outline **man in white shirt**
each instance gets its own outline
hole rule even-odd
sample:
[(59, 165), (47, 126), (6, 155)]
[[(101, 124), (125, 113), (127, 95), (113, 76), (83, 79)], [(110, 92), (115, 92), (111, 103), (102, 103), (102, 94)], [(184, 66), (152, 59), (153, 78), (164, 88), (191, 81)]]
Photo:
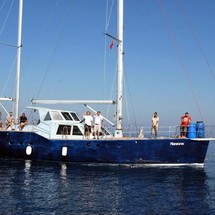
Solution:
[(91, 131), (91, 130), (93, 123), (93, 118), (90, 114), (90, 111), (87, 111), (85, 115), (83, 115), (83, 116), (85, 123), (84, 127), (85, 129), (85, 137), (88, 138), (89, 138)]
[(103, 116), (102, 116), (100, 111), (98, 111), (94, 116), (94, 140), (97, 136), (97, 139), (99, 139), (99, 134), (100, 134), (102, 130), (101, 129), (103, 122), (103, 118), (104, 120)]

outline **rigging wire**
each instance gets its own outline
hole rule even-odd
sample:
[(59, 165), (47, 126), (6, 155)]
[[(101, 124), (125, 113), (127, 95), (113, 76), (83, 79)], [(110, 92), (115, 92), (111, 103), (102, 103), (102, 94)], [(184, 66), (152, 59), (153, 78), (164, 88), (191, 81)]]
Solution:
[[(9, 73), (8, 74), (7, 80), (6, 80), (3, 88), (1, 94), (2, 97), (7, 86), (13, 70), (14, 66), (16, 62), (16, 56), (13, 62), (12, 66)], [(2, 27), (0, 31), (0, 35), (1, 35), (5, 27), (7, 22), (13, 6), (14, 4), (14, 0), (13, 0), (10, 5), (9, 10), (7, 14)], [(14, 47), (18, 47), (16, 45), (6, 44), (8, 43), (3, 43), (1, 42), (0, 44)], [(6, 1), (7, 0), (5, 0), (2, 5), (0, 9), (0, 14), (3, 9), (4, 5)]]
[[(35, 48), (31, 48), (30, 53), (32, 54), (27, 56), (29, 57), (26, 61), (25, 65), (22, 66), (22, 76), (24, 80), (24, 86), (26, 90), (25, 91), (26, 93), (30, 92), (28, 90), (29, 86), (28, 88), (28, 81), (25, 80), (25, 71), (28, 66), (28, 65), (36, 52), (37, 52), (40, 47), (38, 46), (32, 46)], [(45, 33), (45, 31), (47, 27), (48, 26), (49, 26), (51, 18), (52, 20), (53, 15), (57, 8), (59, 4), (60, 0), (57, 0), (48, 18), (47, 22), (45, 22), (43, 26), (41, 31), (39, 32), (37, 36), (38, 40), (40, 40)], [(29, 101), (31, 101), (32, 97), (32, 96), (27, 95), (28, 101)], [(35, 98), (36, 91), (33, 95), (33, 98)], [(31, 102), (29, 104), (30, 106)]]
[[(12, 75), (13, 70), (17, 59), (17, 57), (16, 55), (14, 59), (9, 73), (7, 73), (7, 78), (5, 82), (4, 83), (3, 89), (1, 91), (1, 97), (3, 97), (3, 95), (9, 82), (9, 80)], [(0, 36), (1, 36), (3, 32), (8, 21), (8, 19), (10, 15), (14, 4), (14, 0), (12, 0), (10, 4), (9, 9), (6, 16), (0, 31)], [(13, 47), (17, 48), (17, 46), (16, 45), (8, 44), (10, 43), (0, 42), (1, 45)], [(2, 4), (0, 8), (0, 14), (3, 10), (6, 2), (6, 0), (2, 3)], [(12, 95), (15, 90), (15, 87), (14, 84), (9, 95)], [(4, 110), (8, 103), (7, 101), (4, 106), (4, 108), (1, 103), (1, 106)], [(7, 114), (7, 111), (6, 112)]]
[(195, 35), (194, 29), (190, 20), (187, 15), (187, 14), (183, 5), (183, 1), (181, 0), (177, 1), (179, 2), (179, 5), (185, 20), (186, 21), (188, 26), (196, 41), (202, 55), (208, 67), (211, 74), (215, 81), (215, 73), (213, 71), (211, 66), (209, 62), (202, 46), (196, 34)]
[(44, 84), (46, 78), (51, 66), (51, 63), (54, 57), (58, 44), (60, 40), (60, 37), (63, 31), (63, 29), (65, 26), (66, 21), (68, 17), (68, 15), (71, 13), (69, 13), (71, 9), (72, 1), (70, 1), (70, 5), (67, 8), (67, 10), (65, 14), (64, 15), (63, 20), (61, 24), (60, 29), (58, 33), (58, 36), (56, 40), (55, 45), (53, 48), (52, 54), (50, 56), (49, 62), (47, 68), (43, 79), (38, 92), (36, 98), (38, 98)]
[[(2, 97), (9, 82), (9, 80), (12, 75), (13, 70), (15, 66), (17, 58), (17, 56), (15, 56), (12, 66), (9, 73), (8, 72), (8, 77), (5, 82), (4, 86), (1, 93), (1, 97)], [(13, 89), (15, 92), (15, 85), (12, 86), (14, 86)]]
[(2, 10), (4, 6), (4, 5), (6, 2), (6, 0), (4, 0), (4, 1), (1, 6), (0, 9), (0, 14)]
[[(113, 8), (113, 7), (115, 0), (112, 0), (112, 3), (110, 9), (109, 16), (106, 16), (106, 25), (105, 32), (107, 32), (109, 25), (112, 12)], [(107, 0), (107, 10), (108, 8), (108, 1), (110, 0)]]
[(198, 103), (197, 98), (192, 87), (192, 86), (187, 69), (184, 61), (177, 44), (176, 38), (173, 31), (171, 26), (166, 12), (163, 5), (162, 0), (158, 0), (161, 10), (163, 16), (168, 28), (169, 33), (175, 49), (178, 56), (178, 57), (183, 69), (183, 71), (188, 82), (188, 84), (194, 99), (196, 105), (201, 118), (201, 120), (203, 120), (203, 116)]
[[(113, 98), (114, 90), (114, 83), (116, 82), (117, 72), (117, 62), (116, 64), (115, 71), (114, 75), (115, 74), (113, 79), (112, 86), (109, 99), (111, 100)], [(108, 105), (108, 107), (106, 115), (107, 117), (109, 115), (110, 107), (110, 105)]]
[[(115, 0), (112, 0), (112, 3), (111, 3), (109, 15), (108, 14), (108, 9), (109, 3), (108, 5), (109, 0), (107, 0), (106, 19), (106, 25), (105, 32), (108, 32), (108, 29), (110, 21), (113, 8), (113, 6), (115, 2)], [(133, 103), (132, 101), (129, 86), (128, 89), (126, 89), (124, 86), (125, 95), (127, 95), (127, 91), (128, 91), (129, 96), (130, 100), (130, 103), (133, 115), (134, 120), (134, 124), (137, 131), (137, 124), (134, 112)], [(107, 45), (107, 41), (105, 36), (105, 45), (104, 66), (104, 84), (106, 80), (106, 65)], [(114, 83), (116, 82), (117, 74), (117, 63), (116, 61), (115, 73), (112, 85), (112, 87), (110, 95), (110, 100), (113, 96), (114, 88)], [(129, 109), (128, 104), (129, 104), (127, 96), (125, 96), (126, 112), (127, 120), (130, 125), (130, 123)], [(123, 85), (126, 86), (128, 85), (127, 76), (125, 75), (125, 77)], [(109, 111), (109, 107), (106, 115), (108, 116)], [(123, 73), (125, 74), (125, 72)]]
[[(14, 0), (11, 2), (11, 3), (10, 7), (4, 22), (2, 27), (0, 31), (0, 35), (1, 35), (4, 29), (7, 22), (9, 16), (11, 12), (14, 2)], [(2, 4), (2, 5), (0, 12), (3, 8), (4, 4), (6, 1)]]
[[(127, 84), (126, 85), (128, 89), (127, 89), (130, 100), (131, 111), (132, 109), (131, 113), (133, 113), (134, 124), (136, 131), (138, 131), (138, 127), (136, 119), (135, 114), (133, 103), (131, 95), (131, 92), (129, 86), (127, 77), (125, 71), (124, 74), (125, 80)], [(126, 96), (127, 107), (127, 111), (129, 110), (128, 105), (128, 100)], [(129, 115), (128, 117), (128, 122), (130, 121), (129, 119)], [(128, 113), (126, 114), (130, 115)], [(125, 89), (126, 91), (126, 88)], [(127, 93), (126, 94), (127, 96)]]
[[(107, 40), (105, 36), (104, 38), (104, 60), (103, 75), (104, 89), (104, 98), (105, 96), (105, 89), (106, 87), (105, 88), (106, 78), (106, 60), (107, 56), (106, 58), (107, 54)], [(107, 0), (106, 11), (106, 18), (105, 23), (106, 21), (105, 26), (107, 22), (108, 7), (108, 0)]]
[[(106, 74), (107, 70), (106, 72), (107, 64), (107, 38), (105, 35), (104, 40), (104, 61), (103, 74), (104, 90), (104, 97), (106, 97)], [(105, 34), (108, 30), (108, 29), (110, 21), (111, 16), (114, 3), (115, 0), (112, 0), (112, 2), (110, 8), (110, 12), (109, 9), (109, 0), (107, 0), (106, 3), (106, 11), (105, 28)], [(110, 111), (110, 106), (109, 104), (106, 112), (106, 116), (108, 116)], [(110, 98), (112, 98), (113, 92), (113, 86), (112, 84), (112, 89), (110, 94)], [(116, 78), (117, 77), (113, 78), (116, 79)]]

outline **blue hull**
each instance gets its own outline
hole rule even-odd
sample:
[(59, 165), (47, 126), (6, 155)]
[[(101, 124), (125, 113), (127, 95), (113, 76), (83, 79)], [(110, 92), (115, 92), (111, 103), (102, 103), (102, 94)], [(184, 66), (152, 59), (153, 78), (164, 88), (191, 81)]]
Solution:
[[(0, 131), (0, 157), (8, 157), (25, 159), (54, 161), (73, 162), (96, 163), (127, 164), (203, 164), (205, 159), (209, 143), (209, 140), (205, 140), (199, 141), (187, 139), (130, 139), (86, 140), (50, 140), (40, 136), (35, 133), (31, 132), (7, 131)], [(26, 151), (27, 146), (31, 146), (32, 152), (29, 156)], [(62, 148), (67, 147), (67, 151), (66, 155), (62, 155)]]

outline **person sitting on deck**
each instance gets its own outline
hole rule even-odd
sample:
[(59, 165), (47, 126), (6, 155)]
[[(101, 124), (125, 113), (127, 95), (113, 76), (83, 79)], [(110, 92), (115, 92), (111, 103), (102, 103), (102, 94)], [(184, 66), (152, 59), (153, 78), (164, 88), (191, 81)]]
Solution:
[(25, 114), (26, 113), (22, 113), (22, 115), (20, 117), (20, 130), (24, 130), (23, 129), (28, 123), (27, 118)]
[(0, 130), (3, 130), (3, 126), (2, 117), (2, 113), (0, 111)]
[(14, 117), (12, 112), (10, 112), (6, 119), (6, 130), (10, 127), (12, 129), (14, 121)]
[(0, 130), (4, 130), (2, 121), (0, 121)]

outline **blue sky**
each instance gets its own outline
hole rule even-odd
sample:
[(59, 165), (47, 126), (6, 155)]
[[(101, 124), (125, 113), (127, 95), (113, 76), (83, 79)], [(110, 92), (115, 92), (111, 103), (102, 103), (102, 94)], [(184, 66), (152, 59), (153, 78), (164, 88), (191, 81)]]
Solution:
[[(215, 41), (215, 0), (209, 0), (131, 0), (125, 0), (124, 21), (124, 68), (125, 74), (124, 115), (124, 121), (134, 123), (134, 119), (138, 125), (150, 125), (153, 112), (157, 111), (160, 117), (160, 125), (175, 125), (179, 123), (180, 116), (188, 111), (194, 121), (202, 120), (201, 115), (206, 123), (212, 124), (215, 120), (214, 112), (215, 100)], [(25, 106), (29, 105), (32, 98), (47, 99), (116, 99), (116, 55), (117, 51), (116, 42), (111, 51), (109, 47), (111, 39), (104, 36), (106, 26), (106, 11), (108, 11), (109, 22), (108, 32), (113, 35), (117, 35), (116, 24), (116, 0), (111, 14), (110, 11), (112, 0), (34, 0), (24, 0), (22, 42), (21, 97), (20, 112), (25, 111)], [(17, 44), (17, 26), (18, 0), (1, 0), (0, 5), (0, 43)], [(16, 56), (16, 49), (0, 44), (0, 69), (1, 73), (0, 88), (1, 96), (9, 96), (14, 97), (15, 67), (12, 66)], [(112, 108), (92, 105), (93, 109), (99, 109), (112, 120), (113, 119)], [(81, 114), (86, 110), (83, 106), (72, 105), (63, 108), (77, 111)], [(7, 108), (12, 109), (11, 104), (4, 104)], [(11, 12), (10, 7), (13, 2)]]

